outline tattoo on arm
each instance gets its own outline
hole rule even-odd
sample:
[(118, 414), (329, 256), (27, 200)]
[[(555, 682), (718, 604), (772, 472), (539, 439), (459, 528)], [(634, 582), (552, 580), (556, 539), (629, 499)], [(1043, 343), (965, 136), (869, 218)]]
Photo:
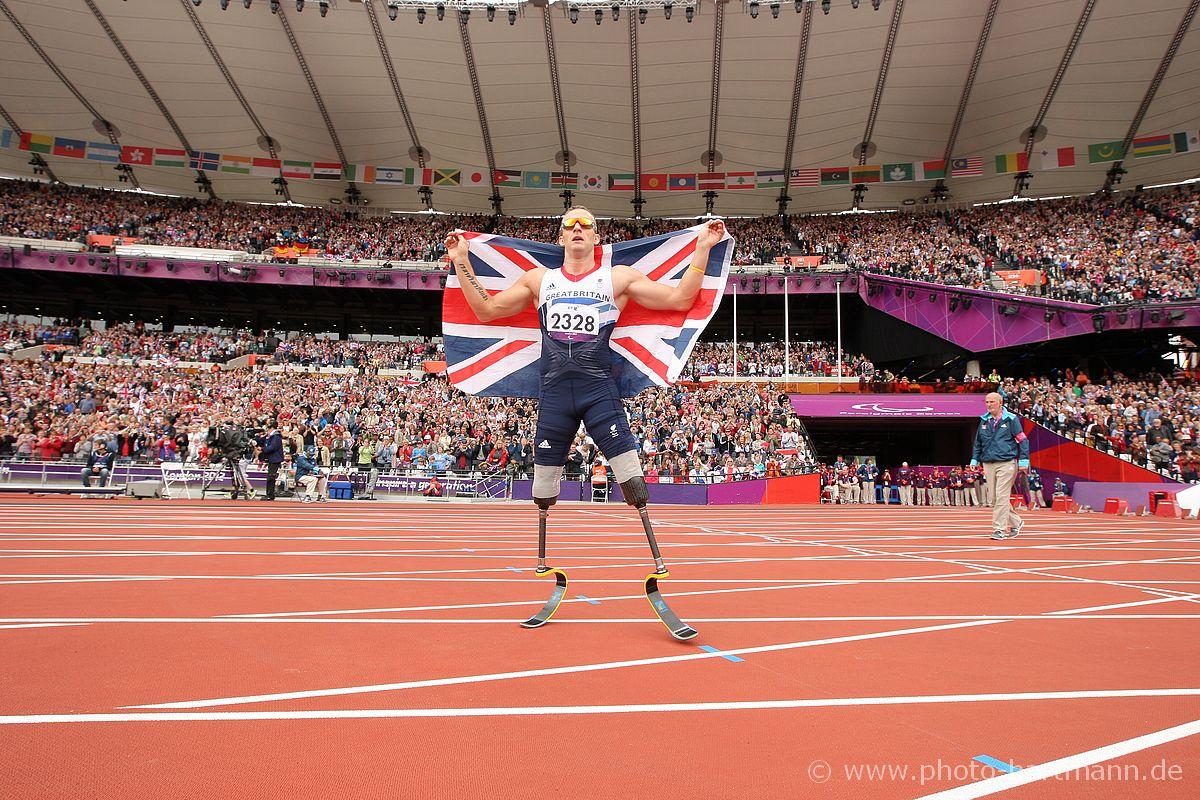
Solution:
[(485, 302), (490, 300), (490, 295), (478, 281), (473, 272), (463, 267), (459, 266), (460, 273), (465, 277), (470, 285), (475, 289)]

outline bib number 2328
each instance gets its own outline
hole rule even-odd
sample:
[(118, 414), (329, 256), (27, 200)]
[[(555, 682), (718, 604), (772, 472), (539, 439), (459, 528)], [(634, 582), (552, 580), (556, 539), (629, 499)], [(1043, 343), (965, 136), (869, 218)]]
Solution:
[(547, 315), (547, 329), (552, 332), (595, 335), (599, 332), (600, 322), (599, 313), (591, 307), (579, 305), (563, 305), (549, 311)]

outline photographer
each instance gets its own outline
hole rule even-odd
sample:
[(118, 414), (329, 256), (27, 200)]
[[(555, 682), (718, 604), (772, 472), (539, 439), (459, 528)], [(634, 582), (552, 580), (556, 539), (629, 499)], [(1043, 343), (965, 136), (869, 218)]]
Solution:
[(90, 487), (92, 477), (99, 477), (99, 486), (106, 486), (114, 464), (115, 455), (109, 452), (103, 440), (95, 443), (95, 448), (88, 458), (87, 465), (81, 469), (82, 482), (85, 487)]
[(327, 498), (328, 475), (322, 473), (321, 468), (315, 464), (315, 448), (310, 447), (297, 455), (295, 461), (295, 479), (297, 487), (303, 486), (305, 491), (301, 501), (305, 503), (324, 502)]
[(279, 429), (272, 424), (265, 434), (256, 439), (259, 449), (258, 459), (267, 464), (267, 478), (266, 501), (274, 501), (276, 496), (276, 486), (280, 469), (284, 459), (283, 439)]

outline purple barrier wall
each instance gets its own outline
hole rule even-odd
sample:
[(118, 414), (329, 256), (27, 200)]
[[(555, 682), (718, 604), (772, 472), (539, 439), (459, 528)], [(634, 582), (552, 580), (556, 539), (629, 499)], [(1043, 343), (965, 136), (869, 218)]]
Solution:
[(1148, 494), (1153, 491), (1165, 491), (1172, 494), (1186, 487), (1179, 484), (1149, 483), (1125, 483), (1077, 481), (1072, 488), (1071, 496), (1078, 504), (1088, 506), (1097, 511), (1102, 511), (1107, 498), (1117, 498), (1126, 500), (1131, 511), (1138, 512), (1148, 504)]
[[(889, 276), (846, 272), (792, 273), (787, 275), (743, 274), (734, 271), (726, 285), (725, 294), (827, 294), (839, 291), (856, 294), (869, 306), (974, 352), (1095, 333), (1098, 324), (1107, 331), (1200, 327), (1200, 302), (1101, 309), (1090, 305), (935, 284)], [(232, 283), (441, 291), (446, 273), (403, 269), (378, 270), (346, 265), (318, 267), (271, 264), (240, 264), (238, 274), (230, 273), (228, 264), (206, 261), (38, 251), (25, 255), (23, 249), (0, 248), (0, 267), (62, 272)]]
[[(177, 280), (303, 286), (369, 288), (400, 290), (424, 290), (441, 291), (446, 273), (418, 270), (365, 268), (346, 265), (335, 267), (322, 267), (261, 263), (242, 263), (120, 256), (111, 254), (34, 251), (25, 256), (22, 250), (3, 248), (0, 252), (0, 268), (7, 267), (72, 274), (89, 274)], [(239, 273), (229, 272), (232, 265)]]
[(1200, 326), (1200, 304), (1194, 303), (1103, 309), (1091, 305), (947, 286), (880, 275), (866, 275), (857, 292), (867, 305), (973, 352), (1096, 333), (1098, 324), (1106, 331)]
[(733, 505), (738, 504), (761, 505), (765, 499), (767, 480), (755, 480), (753, 481), (742, 481), (724, 484), (715, 484), (708, 487), (707, 505)]

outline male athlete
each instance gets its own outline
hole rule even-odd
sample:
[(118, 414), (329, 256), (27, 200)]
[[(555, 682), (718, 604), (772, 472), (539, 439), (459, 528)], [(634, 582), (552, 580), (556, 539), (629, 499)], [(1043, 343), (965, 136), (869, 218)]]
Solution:
[[(534, 450), (533, 499), (539, 510), (539, 574), (549, 571), (545, 563), (545, 532), (549, 509), (557, 501), (561, 476), (569, 447), (582, 421), (608, 461), (627, 503), (638, 509), (654, 557), (657, 576), (668, 574), (657, 545), (646, 506), (649, 496), (633, 438), (613, 374), (613, 358), (609, 340), (622, 310), (630, 300), (649, 310), (686, 311), (692, 307), (700, 289), (711, 248), (723, 239), (726, 229), (721, 221), (711, 221), (700, 230), (691, 263), (675, 288), (656, 282), (630, 266), (616, 265), (607, 270), (597, 264), (595, 250), (600, 240), (594, 215), (584, 207), (572, 207), (563, 217), (557, 243), (565, 249), (561, 271), (538, 267), (525, 272), (514, 285), (492, 295), (478, 282), (468, 258), (468, 239), (453, 232), (444, 241), (466, 299), (476, 316), (484, 322), (516, 315), (533, 305), (537, 308), (542, 339), (540, 363), (541, 384)], [(565, 577), (559, 584), (565, 592)]]

